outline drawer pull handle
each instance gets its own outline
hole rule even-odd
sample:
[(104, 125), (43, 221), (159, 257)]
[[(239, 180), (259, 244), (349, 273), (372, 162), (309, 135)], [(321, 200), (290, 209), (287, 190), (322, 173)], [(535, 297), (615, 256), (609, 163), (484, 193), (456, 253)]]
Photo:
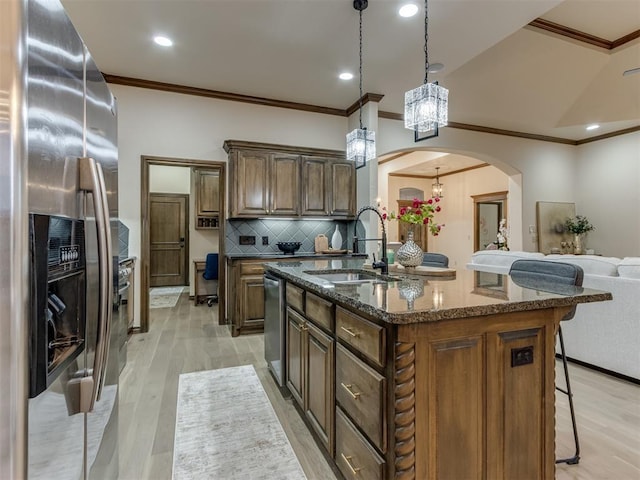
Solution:
[(349, 394), (356, 400), (358, 400), (361, 394), (360, 392), (354, 392), (351, 390), (353, 386), (352, 384), (345, 384), (341, 382), (341, 386), (348, 391)]
[(354, 467), (351, 463), (352, 456), (345, 456), (342, 452), (341, 455), (344, 460), (347, 464), (353, 475), (358, 475), (358, 473), (361, 469), (362, 468), (356, 467)]
[(358, 337), (359, 335), (359, 333), (354, 332), (352, 329), (341, 326), (341, 329), (348, 333), (350, 336), (354, 337)]

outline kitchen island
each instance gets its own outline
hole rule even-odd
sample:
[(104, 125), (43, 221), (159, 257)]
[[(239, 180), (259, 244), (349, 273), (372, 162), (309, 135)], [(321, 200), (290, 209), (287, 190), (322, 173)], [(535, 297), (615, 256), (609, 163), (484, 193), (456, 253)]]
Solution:
[(554, 479), (555, 397), (555, 336), (560, 320), (577, 304), (612, 299), (609, 293), (577, 287), (564, 287), (556, 293), (519, 287), (505, 275), (459, 270), (454, 277), (434, 277), (395, 273), (384, 277), (363, 269), (363, 260), (319, 260), (311, 262), (266, 263), (264, 269), (286, 281), (286, 351), (285, 368), (286, 384), (319, 444), (345, 478), (388, 479)]

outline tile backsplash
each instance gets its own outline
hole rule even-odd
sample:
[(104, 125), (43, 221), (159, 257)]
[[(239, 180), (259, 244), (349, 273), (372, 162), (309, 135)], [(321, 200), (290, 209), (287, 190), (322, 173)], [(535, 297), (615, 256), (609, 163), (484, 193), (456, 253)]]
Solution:
[[(241, 220), (235, 219), (226, 221), (225, 248), (227, 254), (236, 253), (246, 254), (279, 253), (276, 242), (296, 241), (303, 242), (298, 252), (313, 252), (315, 247), (315, 237), (320, 234), (324, 234), (328, 239), (329, 243), (337, 225), (343, 239), (342, 249), (351, 248), (350, 242), (353, 235), (353, 221), (343, 221), (276, 219), (263, 219)], [(255, 236), (255, 245), (240, 245), (240, 236)], [(268, 237), (269, 245), (263, 245), (262, 237)]]

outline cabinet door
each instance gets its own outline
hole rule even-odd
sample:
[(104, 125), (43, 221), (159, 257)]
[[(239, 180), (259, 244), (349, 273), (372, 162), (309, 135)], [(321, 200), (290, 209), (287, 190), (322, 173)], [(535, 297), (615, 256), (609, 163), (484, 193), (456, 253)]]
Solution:
[(301, 191), (302, 211), (302, 215), (315, 216), (327, 216), (329, 213), (329, 204), (327, 190), (329, 186), (327, 175), (328, 170), (326, 158), (314, 157), (303, 157), (302, 162), (302, 187)]
[(240, 280), (240, 302), (239, 309), (240, 315), (236, 325), (241, 330), (263, 330), (264, 326), (264, 285), (263, 276), (251, 275), (253, 276), (243, 276)]
[(198, 215), (207, 215), (218, 214), (220, 209), (220, 170), (198, 170), (196, 173), (196, 207)]
[(270, 154), (263, 152), (238, 151), (235, 160), (236, 161), (234, 178), (235, 196), (234, 194), (235, 205), (232, 205), (231, 212), (231, 216), (263, 216), (269, 214), (269, 207), (268, 203), (269, 199), (269, 166)]
[(308, 329), (304, 338), (306, 350), (306, 387), (305, 391), (306, 401), (305, 413), (328, 452), (333, 455), (334, 435), (334, 401), (335, 397), (334, 382), (334, 349), (335, 341), (311, 323), (306, 323)]
[(299, 158), (297, 155), (273, 154), (270, 165), (270, 203), (269, 214), (275, 215), (298, 216), (300, 208), (299, 175)]
[(340, 217), (355, 216), (356, 195), (355, 168), (353, 162), (339, 161), (332, 161), (330, 164), (330, 193), (331, 191), (329, 215), (336, 217)]
[(304, 318), (291, 309), (287, 307), (287, 332), (286, 341), (287, 347), (286, 351), (287, 369), (287, 380), (286, 384), (294, 399), (304, 408), (304, 397), (303, 393), (304, 381), (304, 345), (303, 338), (306, 327)]

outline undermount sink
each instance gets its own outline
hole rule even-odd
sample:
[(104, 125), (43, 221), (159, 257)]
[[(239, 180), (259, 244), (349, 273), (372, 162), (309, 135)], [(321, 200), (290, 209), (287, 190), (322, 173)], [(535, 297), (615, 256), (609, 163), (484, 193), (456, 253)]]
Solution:
[(370, 283), (386, 283), (392, 281), (397, 281), (397, 278), (379, 275), (372, 272), (335, 271), (331, 272), (326, 272), (306, 271), (305, 273), (315, 276), (335, 284), (347, 284)]

